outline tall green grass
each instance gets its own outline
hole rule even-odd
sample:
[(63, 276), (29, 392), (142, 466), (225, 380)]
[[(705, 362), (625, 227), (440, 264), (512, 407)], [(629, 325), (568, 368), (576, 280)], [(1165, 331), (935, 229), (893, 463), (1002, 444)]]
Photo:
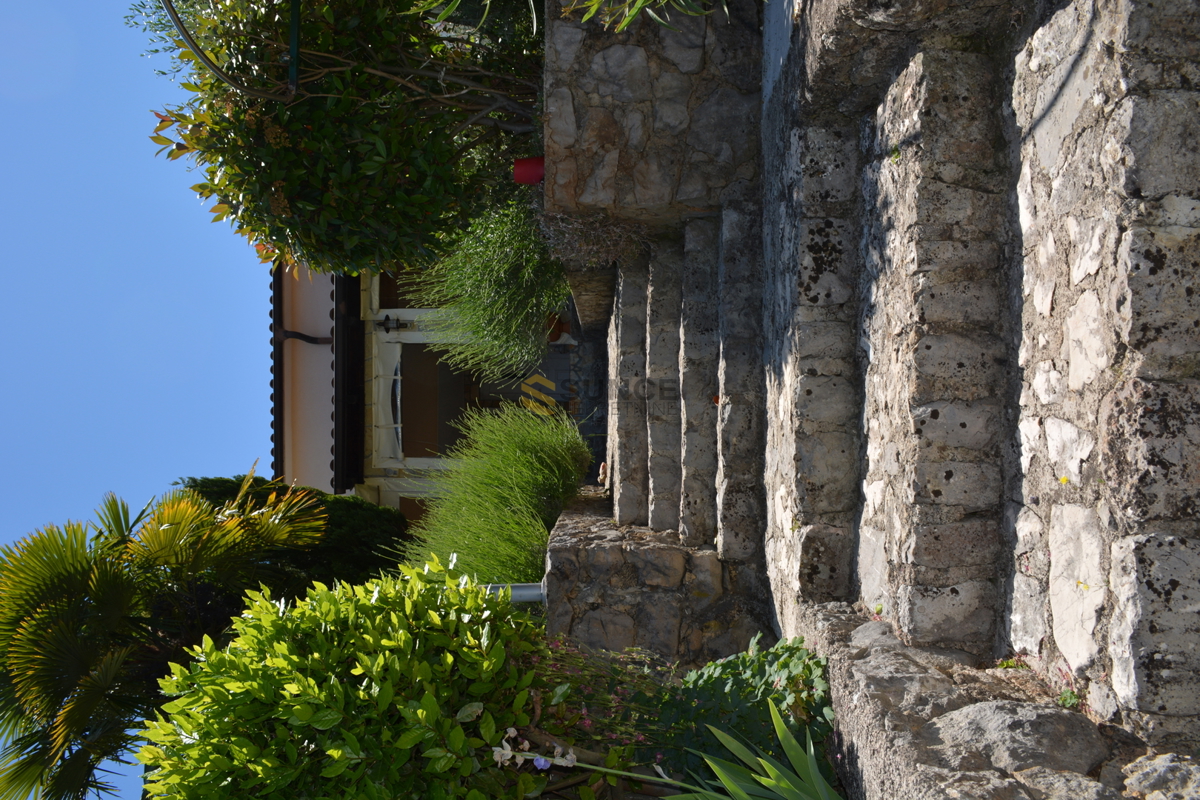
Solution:
[(476, 374), (486, 380), (501, 380), (522, 374), (539, 363), (547, 352), (547, 324), (551, 315), (564, 309), (570, 292), (561, 264), (551, 258), (538, 228), (537, 211), (520, 199), (508, 202), (477, 218), (452, 248), (451, 254), (427, 269), (411, 275), (409, 282), (415, 303), (421, 307), (441, 309), (430, 321), (445, 353), (442, 359), (456, 368)]
[(573, 420), (562, 411), (542, 416), (511, 403), (496, 410), (469, 410), (460, 426), (466, 436), (450, 451), (452, 465), (436, 479), (436, 498), (423, 518), (409, 529), (414, 539), (401, 551), (406, 561), (419, 565), (435, 554), (444, 565), (456, 554), (455, 569), (485, 582), (535, 582), (542, 579), (548, 535), (565, 503), (574, 496), (590, 462), (590, 453)]

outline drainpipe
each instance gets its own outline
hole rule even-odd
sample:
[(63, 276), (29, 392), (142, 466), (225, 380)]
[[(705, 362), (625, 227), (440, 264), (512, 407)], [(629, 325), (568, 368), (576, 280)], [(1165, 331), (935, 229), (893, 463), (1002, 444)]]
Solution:
[(513, 602), (531, 603), (536, 602), (545, 603), (545, 595), (542, 583), (518, 583), (516, 584), (488, 584), (484, 586), (489, 593), (498, 595), (505, 589), (511, 589), (512, 593), (511, 597)]

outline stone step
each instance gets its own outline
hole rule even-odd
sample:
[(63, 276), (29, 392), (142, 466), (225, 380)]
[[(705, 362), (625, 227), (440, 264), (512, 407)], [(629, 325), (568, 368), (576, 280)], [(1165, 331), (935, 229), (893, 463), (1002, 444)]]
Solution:
[(693, 547), (715, 543), (717, 531), (716, 485), (717, 469), (716, 431), (718, 388), (718, 309), (717, 288), (720, 224), (718, 218), (689, 219), (684, 228), (683, 259), (685, 279), (682, 288), (680, 323), (679, 377), (681, 416), (681, 491), (679, 517), (679, 530), (682, 544)]

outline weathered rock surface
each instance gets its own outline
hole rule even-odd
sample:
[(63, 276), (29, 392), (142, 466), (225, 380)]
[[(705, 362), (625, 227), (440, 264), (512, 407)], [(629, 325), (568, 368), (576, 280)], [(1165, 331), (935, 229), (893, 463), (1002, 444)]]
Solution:
[(1170, 753), (1156, 756), (1144, 756), (1125, 767), (1124, 772), (1128, 777), (1125, 784), (1128, 795), (1149, 800), (1192, 800), (1200, 796), (1200, 766), (1192, 757)]

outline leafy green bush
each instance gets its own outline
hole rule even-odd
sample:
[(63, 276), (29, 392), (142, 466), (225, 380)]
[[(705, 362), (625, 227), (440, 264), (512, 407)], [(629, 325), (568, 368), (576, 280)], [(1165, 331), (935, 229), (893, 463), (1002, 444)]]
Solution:
[[(377, 576), (380, 571), (396, 567), (397, 559), (393, 551), (409, 539), (407, 520), (399, 510), (374, 504), (353, 495), (333, 495), (308, 487), (301, 487), (315, 498), (326, 519), (325, 530), (316, 546), (280, 552), (269, 559), (278, 572), (267, 584), (277, 593), (290, 598), (302, 596), (312, 582), (317, 581), (330, 585), (336, 582), (363, 583)], [(245, 476), (228, 477), (191, 477), (181, 479), (178, 484), (218, 506), (234, 499)], [(286, 490), (280, 483), (255, 476), (248, 490), (251, 498), (262, 504), (274, 492)]]
[(414, 273), (411, 279), (416, 306), (442, 309), (431, 319), (446, 352), (442, 359), (461, 370), (473, 372), (487, 380), (501, 380), (529, 370), (542, 360), (547, 350), (547, 321), (564, 307), (571, 292), (560, 264), (550, 258), (538, 227), (536, 212), (527, 202), (512, 201), (479, 217), (452, 247), (449, 255), (427, 270)]
[[(702, 16), (711, 13), (713, 0), (573, 0), (564, 11), (568, 13), (582, 10), (584, 22), (596, 16), (606, 28), (619, 32), (629, 26), (643, 11), (659, 24), (669, 27), (669, 10), (692, 16)], [(658, 11), (667, 12), (667, 19), (660, 15)]]
[(565, 503), (574, 496), (590, 462), (590, 453), (571, 417), (561, 412), (540, 416), (513, 404), (504, 404), (499, 410), (469, 410), (460, 424), (465, 436), (450, 452), (450, 466), (435, 477), (436, 496), (424, 517), (412, 527), (413, 541), (401, 551), (409, 562), (421, 563), (433, 555), (447, 563), (454, 554), (457, 569), (484, 582), (533, 582), (542, 579), (548, 534)]
[(501, 742), (508, 727), (526, 725), (535, 674), (522, 666), (541, 646), (538, 626), (503, 596), (490, 595), (481, 587), (451, 577), (435, 564), (361, 586), (314, 587), (291, 609), (255, 592), (244, 615), (234, 622), (236, 637), (222, 650), (206, 639), (188, 668), (172, 665), (172, 676), (162, 681), (164, 692), (177, 698), (163, 707), (166, 716), (145, 723), (148, 743), (137, 756), (149, 768), (146, 789), (153, 796), (210, 800), (258, 798), (417, 799), (465, 798), (476, 800), (511, 795), (504, 788), (505, 775), (494, 765), (489, 748)]
[(215, 198), (214, 221), (231, 219), (267, 261), (351, 274), (418, 262), (443, 249), (443, 236), (463, 225), (480, 203), (492, 201), (488, 187), (506, 187), (511, 152), (540, 127), (534, 110), (541, 81), (541, 45), (527, 6), (493, 8), (492, 22), (475, 28), (480, 19), (449, 15), (437, 0), (339, 0), (301, 4), (299, 82), (294, 92), (288, 85), (290, 3), (283, 0), (191, 0), (185, 10), (199, 44), (221, 68), (261, 96), (241, 93), (220, 80), (167, 32), (160, 15), (142, 6), (148, 29), (189, 78), (180, 85), (196, 94), (187, 104), (166, 108), (152, 137), (168, 158), (193, 157), (206, 177), (192, 188), (203, 198)]

